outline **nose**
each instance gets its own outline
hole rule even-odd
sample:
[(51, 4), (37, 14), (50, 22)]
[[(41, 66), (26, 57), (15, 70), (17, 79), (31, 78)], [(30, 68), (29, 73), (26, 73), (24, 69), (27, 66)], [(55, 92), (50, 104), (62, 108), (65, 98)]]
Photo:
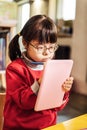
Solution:
[(48, 49), (49, 48), (45, 48), (43, 52), (43, 55), (48, 55), (50, 53)]

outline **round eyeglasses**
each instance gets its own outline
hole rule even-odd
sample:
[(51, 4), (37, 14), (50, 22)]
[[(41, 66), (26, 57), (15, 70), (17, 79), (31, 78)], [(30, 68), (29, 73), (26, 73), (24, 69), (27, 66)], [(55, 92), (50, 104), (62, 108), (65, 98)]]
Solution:
[(51, 47), (47, 47), (44, 45), (34, 45), (30, 43), (29, 45), (30, 45), (36, 49), (38, 53), (42, 53), (47, 50), (49, 50), (50, 53), (53, 53), (58, 49), (59, 45), (57, 44), (53, 45), (55, 46), (51, 45), (49, 46)]

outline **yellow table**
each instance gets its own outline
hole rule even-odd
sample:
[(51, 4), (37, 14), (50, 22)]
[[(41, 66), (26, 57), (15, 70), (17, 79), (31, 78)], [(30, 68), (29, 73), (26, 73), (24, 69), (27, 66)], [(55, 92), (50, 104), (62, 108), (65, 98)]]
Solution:
[(44, 129), (42, 130), (87, 130), (87, 114), (86, 114), (79, 116), (71, 119), (58, 124)]

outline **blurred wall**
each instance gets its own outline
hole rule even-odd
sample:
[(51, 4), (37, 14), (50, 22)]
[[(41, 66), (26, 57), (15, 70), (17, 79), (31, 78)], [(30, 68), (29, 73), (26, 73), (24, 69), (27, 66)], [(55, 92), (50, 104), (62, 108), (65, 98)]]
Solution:
[(86, 27), (87, 21), (87, 0), (77, 0), (76, 13), (76, 20), (74, 22), (74, 31), (72, 43), (72, 59), (73, 57), (75, 64), (74, 62), (74, 67), (73, 74), (75, 77), (75, 86), (74, 90), (80, 93), (86, 94), (87, 96), (87, 78), (86, 80), (87, 76), (86, 78), (87, 74), (87, 25)]

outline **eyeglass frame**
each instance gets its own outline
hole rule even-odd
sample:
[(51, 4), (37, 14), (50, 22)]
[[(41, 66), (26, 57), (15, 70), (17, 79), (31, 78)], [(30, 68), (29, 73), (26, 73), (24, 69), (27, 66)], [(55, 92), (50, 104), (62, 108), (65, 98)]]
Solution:
[[(55, 47), (53, 47), (54, 49), (54, 51), (50, 51), (50, 48), (52, 47), (47, 48), (44, 44), (42, 51), (40, 53), (44, 52), (45, 50), (49, 50), (50, 53), (54, 53), (58, 48), (60, 46), (56, 43)], [(38, 49), (39, 45), (33, 45), (32, 43), (28, 44), (31, 45), (33, 47), (39, 52), (38, 50), (39, 48)]]

